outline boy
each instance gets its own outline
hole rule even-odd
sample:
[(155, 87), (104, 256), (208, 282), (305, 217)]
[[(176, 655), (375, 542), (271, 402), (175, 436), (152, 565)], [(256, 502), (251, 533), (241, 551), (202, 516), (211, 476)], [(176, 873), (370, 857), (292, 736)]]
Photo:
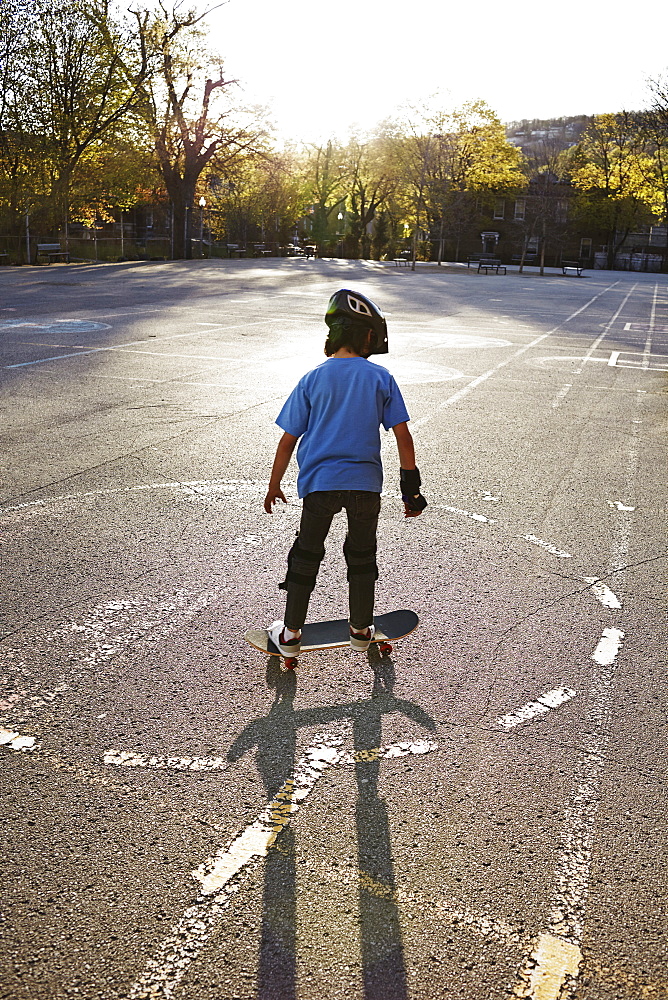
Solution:
[(374, 635), (373, 613), (376, 576), (376, 535), (383, 475), (380, 453), (380, 425), (393, 430), (399, 452), (401, 489), (406, 518), (418, 516), (428, 503), (420, 493), (420, 474), (416, 467), (413, 440), (407, 425), (409, 417), (397, 383), (387, 370), (368, 361), (369, 355), (388, 353), (387, 330), (384, 315), (367, 296), (342, 288), (331, 297), (325, 318), (329, 331), (324, 350), (328, 360), (303, 377), (288, 398), (275, 422), (285, 432), (279, 441), (263, 509), (270, 514), (277, 499), (287, 502), (280, 485), (297, 442), (301, 438), (297, 456), (299, 468), (298, 495), (304, 500), (300, 528), (288, 557), (288, 573), (280, 588), (288, 591), (284, 622), (275, 622), (267, 632), (283, 656), (296, 657), (300, 651), (301, 635), (310, 597), (325, 550), (324, 543), (334, 515), (345, 507), (349, 524), (343, 552), (348, 566), (350, 643), (355, 650), (366, 651)]

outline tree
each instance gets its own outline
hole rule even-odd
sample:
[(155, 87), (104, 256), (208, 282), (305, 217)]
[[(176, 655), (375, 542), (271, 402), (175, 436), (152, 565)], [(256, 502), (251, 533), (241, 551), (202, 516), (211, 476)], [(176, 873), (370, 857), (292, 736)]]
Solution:
[[(460, 108), (448, 111), (433, 105), (411, 110), (400, 125), (398, 139), (402, 172), (409, 191), (415, 219), (413, 228), (414, 258), (416, 254), (421, 218), (428, 219), (429, 229), (439, 228), (439, 249), (448, 224), (454, 230), (469, 213), (466, 209), (467, 196), (475, 195), (484, 197), (496, 192), (515, 190), (526, 184), (521, 170), (522, 158), (517, 149), (508, 142), (498, 116), (482, 101), (467, 102)], [(448, 217), (455, 212), (458, 219)]]
[(651, 156), (652, 167), (649, 179), (656, 192), (655, 203), (655, 210), (664, 225), (668, 225), (668, 78), (660, 78), (651, 82), (650, 89), (652, 96), (652, 104), (649, 110), (639, 113), (638, 124), (647, 149)]
[(562, 246), (567, 227), (569, 202), (572, 196), (572, 189), (566, 180), (567, 158), (563, 149), (563, 143), (553, 138), (543, 138), (533, 144), (531, 150), (525, 160), (525, 167), (528, 184), (526, 192), (524, 218), (517, 221), (523, 236), (519, 271), (523, 271), (527, 251), (531, 241), (535, 241), (538, 247), (540, 274), (544, 275), (546, 252), (551, 249), (556, 257)]
[(49, 151), (42, 138), (32, 127), (31, 107), (25, 91), (25, 81), (32, 24), (32, 20), (27, 5), (19, 0), (5, 0), (0, 6), (0, 205), (6, 232), (18, 238), (29, 214), (41, 209), (48, 200), (51, 178)]
[(614, 269), (616, 255), (629, 233), (652, 217), (652, 187), (648, 179), (652, 164), (637, 124), (637, 115), (627, 112), (597, 116), (585, 132), (573, 159), (572, 183), (579, 192), (578, 207), (579, 213), (604, 232), (606, 243), (608, 268)]
[(368, 137), (364, 138), (356, 137), (350, 141), (347, 151), (350, 179), (349, 197), (353, 223), (353, 237), (358, 242), (362, 258), (368, 259), (372, 243), (369, 228), (395, 188), (396, 180), (389, 169), (380, 138)]
[[(34, 0), (29, 13), (18, 16), (15, 22), (19, 24), (18, 46), (13, 57), (13, 77), (3, 104), (3, 130), (14, 136), (14, 149), (29, 171), (34, 172), (35, 148), (49, 176), (49, 194), (54, 215), (54, 224), (66, 226), (72, 182), (85, 157), (94, 152), (120, 128), (137, 104), (147, 64), (134, 56), (129, 38), (112, 16), (108, 0)], [(124, 66), (131, 61), (133, 66), (132, 82), (128, 80)]]
[(199, 180), (207, 167), (224, 175), (241, 153), (256, 154), (263, 150), (267, 130), (257, 109), (246, 111), (234, 102), (232, 95), (236, 81), (225, 77), (222, 62), (207, 51), (200, 24), (207, 14), (185, 9), (182, 2), (175, 2), (171, 8), (160, 0), (155, 9), (135, 11), (137, 44), (150, 70), (144, 85), (140, 113), (153, 141), (159, 169), (172, 204), (174, 253), (176, 257), (191, 258), (192, 254), (190, 235), (191, 215)]
[(311, 204), (313, 209), (312, 232), (314, 241), (320, 253), (327, 242), (335, 237), (336, 231), (332, 224), (334, 213), (338, 208), (337, 216), (345, 206), (351, 172), (350, 164), (346, 162), (345, 150), (329, 141), (326, 146), (314, 146), (310, 149), (305, 169), (305, 178)]

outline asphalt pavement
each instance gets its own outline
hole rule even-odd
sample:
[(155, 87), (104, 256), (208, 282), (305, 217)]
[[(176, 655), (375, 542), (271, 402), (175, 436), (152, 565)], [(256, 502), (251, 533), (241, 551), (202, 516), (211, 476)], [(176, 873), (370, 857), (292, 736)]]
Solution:
[[(0, 765), (4, 841), (0, 939), (0, 997), (10, 1000), (140, 1000), (500, 1000), (657, 1000), (668, 997), (666, 735), (666, 374), (668, 370), (668, 277), (607, 271), (485, 274), (454, 266), (410, 269), (372, 262), (273, 260), (0, 268), (2, 603)], [(300, 518), (294, 463), (284, 480), (289, 503), (269, 517), (261, 508), (278, 437), (275, 416), (300, 375), (322, 361), (327, 297), (343, 285), (374, 297), (388, 317), (390, 355), (376, 360), (394, 372), (407, 402), (428, 507), (418, 519), (403, 520), (394, 435), (383, 435), (385, 490), (380, 522), (377, 612), (413, 608), (421, 625), (384, 657), (339, 649), (305, 655), (294, 673), (244, 643), (243, 632), (282, 617), (285, 557)], [(310, 620), (346, 616), (344, 525), (336, 521), (311, 604)]]

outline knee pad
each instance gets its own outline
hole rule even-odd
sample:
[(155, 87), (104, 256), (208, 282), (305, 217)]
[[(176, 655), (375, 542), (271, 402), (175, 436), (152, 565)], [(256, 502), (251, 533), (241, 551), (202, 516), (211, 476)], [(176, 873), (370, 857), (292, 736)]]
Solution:
[(377, 546), (365, 549), (356, 549), (352, 547), (347, 537), (343, 547), (347, 568), (347, 578), (349, 582), (352, 577), (362, 575), (374, 574), (374, 579), (378, 580), (378, 569), (376, 559)]
[[(299, 532), (296, 537), (287, 557), (288, 568), (285, 580), (279, 585), (279, 589), (288, 590), (288, 584), (292, 583), (307, 587), (312, 591), (314, 587), (321, 562), (325, 554), (324, 546), (319, 552), (314, 552), (304, 549), (299, 543)], [(293, 568), (295, 560), (299, 561), (301, 573)]]

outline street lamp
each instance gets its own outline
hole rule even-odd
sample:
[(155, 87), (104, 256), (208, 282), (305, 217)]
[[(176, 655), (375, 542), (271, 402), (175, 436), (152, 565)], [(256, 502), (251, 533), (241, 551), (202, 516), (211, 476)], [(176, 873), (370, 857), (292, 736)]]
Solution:
[(203, 258), (203, 217), (204, 209), (207, 203), (205, 197), (201, 196), (199, 200), (200, 214), (200, 254)]
[(338, 224), (337, 235), (339, 239), (338, 242), (338, 252), (340, 257), (343, 258), (343, 232), (341, 232), (344, 215), (341, 211), (337, 214)]

